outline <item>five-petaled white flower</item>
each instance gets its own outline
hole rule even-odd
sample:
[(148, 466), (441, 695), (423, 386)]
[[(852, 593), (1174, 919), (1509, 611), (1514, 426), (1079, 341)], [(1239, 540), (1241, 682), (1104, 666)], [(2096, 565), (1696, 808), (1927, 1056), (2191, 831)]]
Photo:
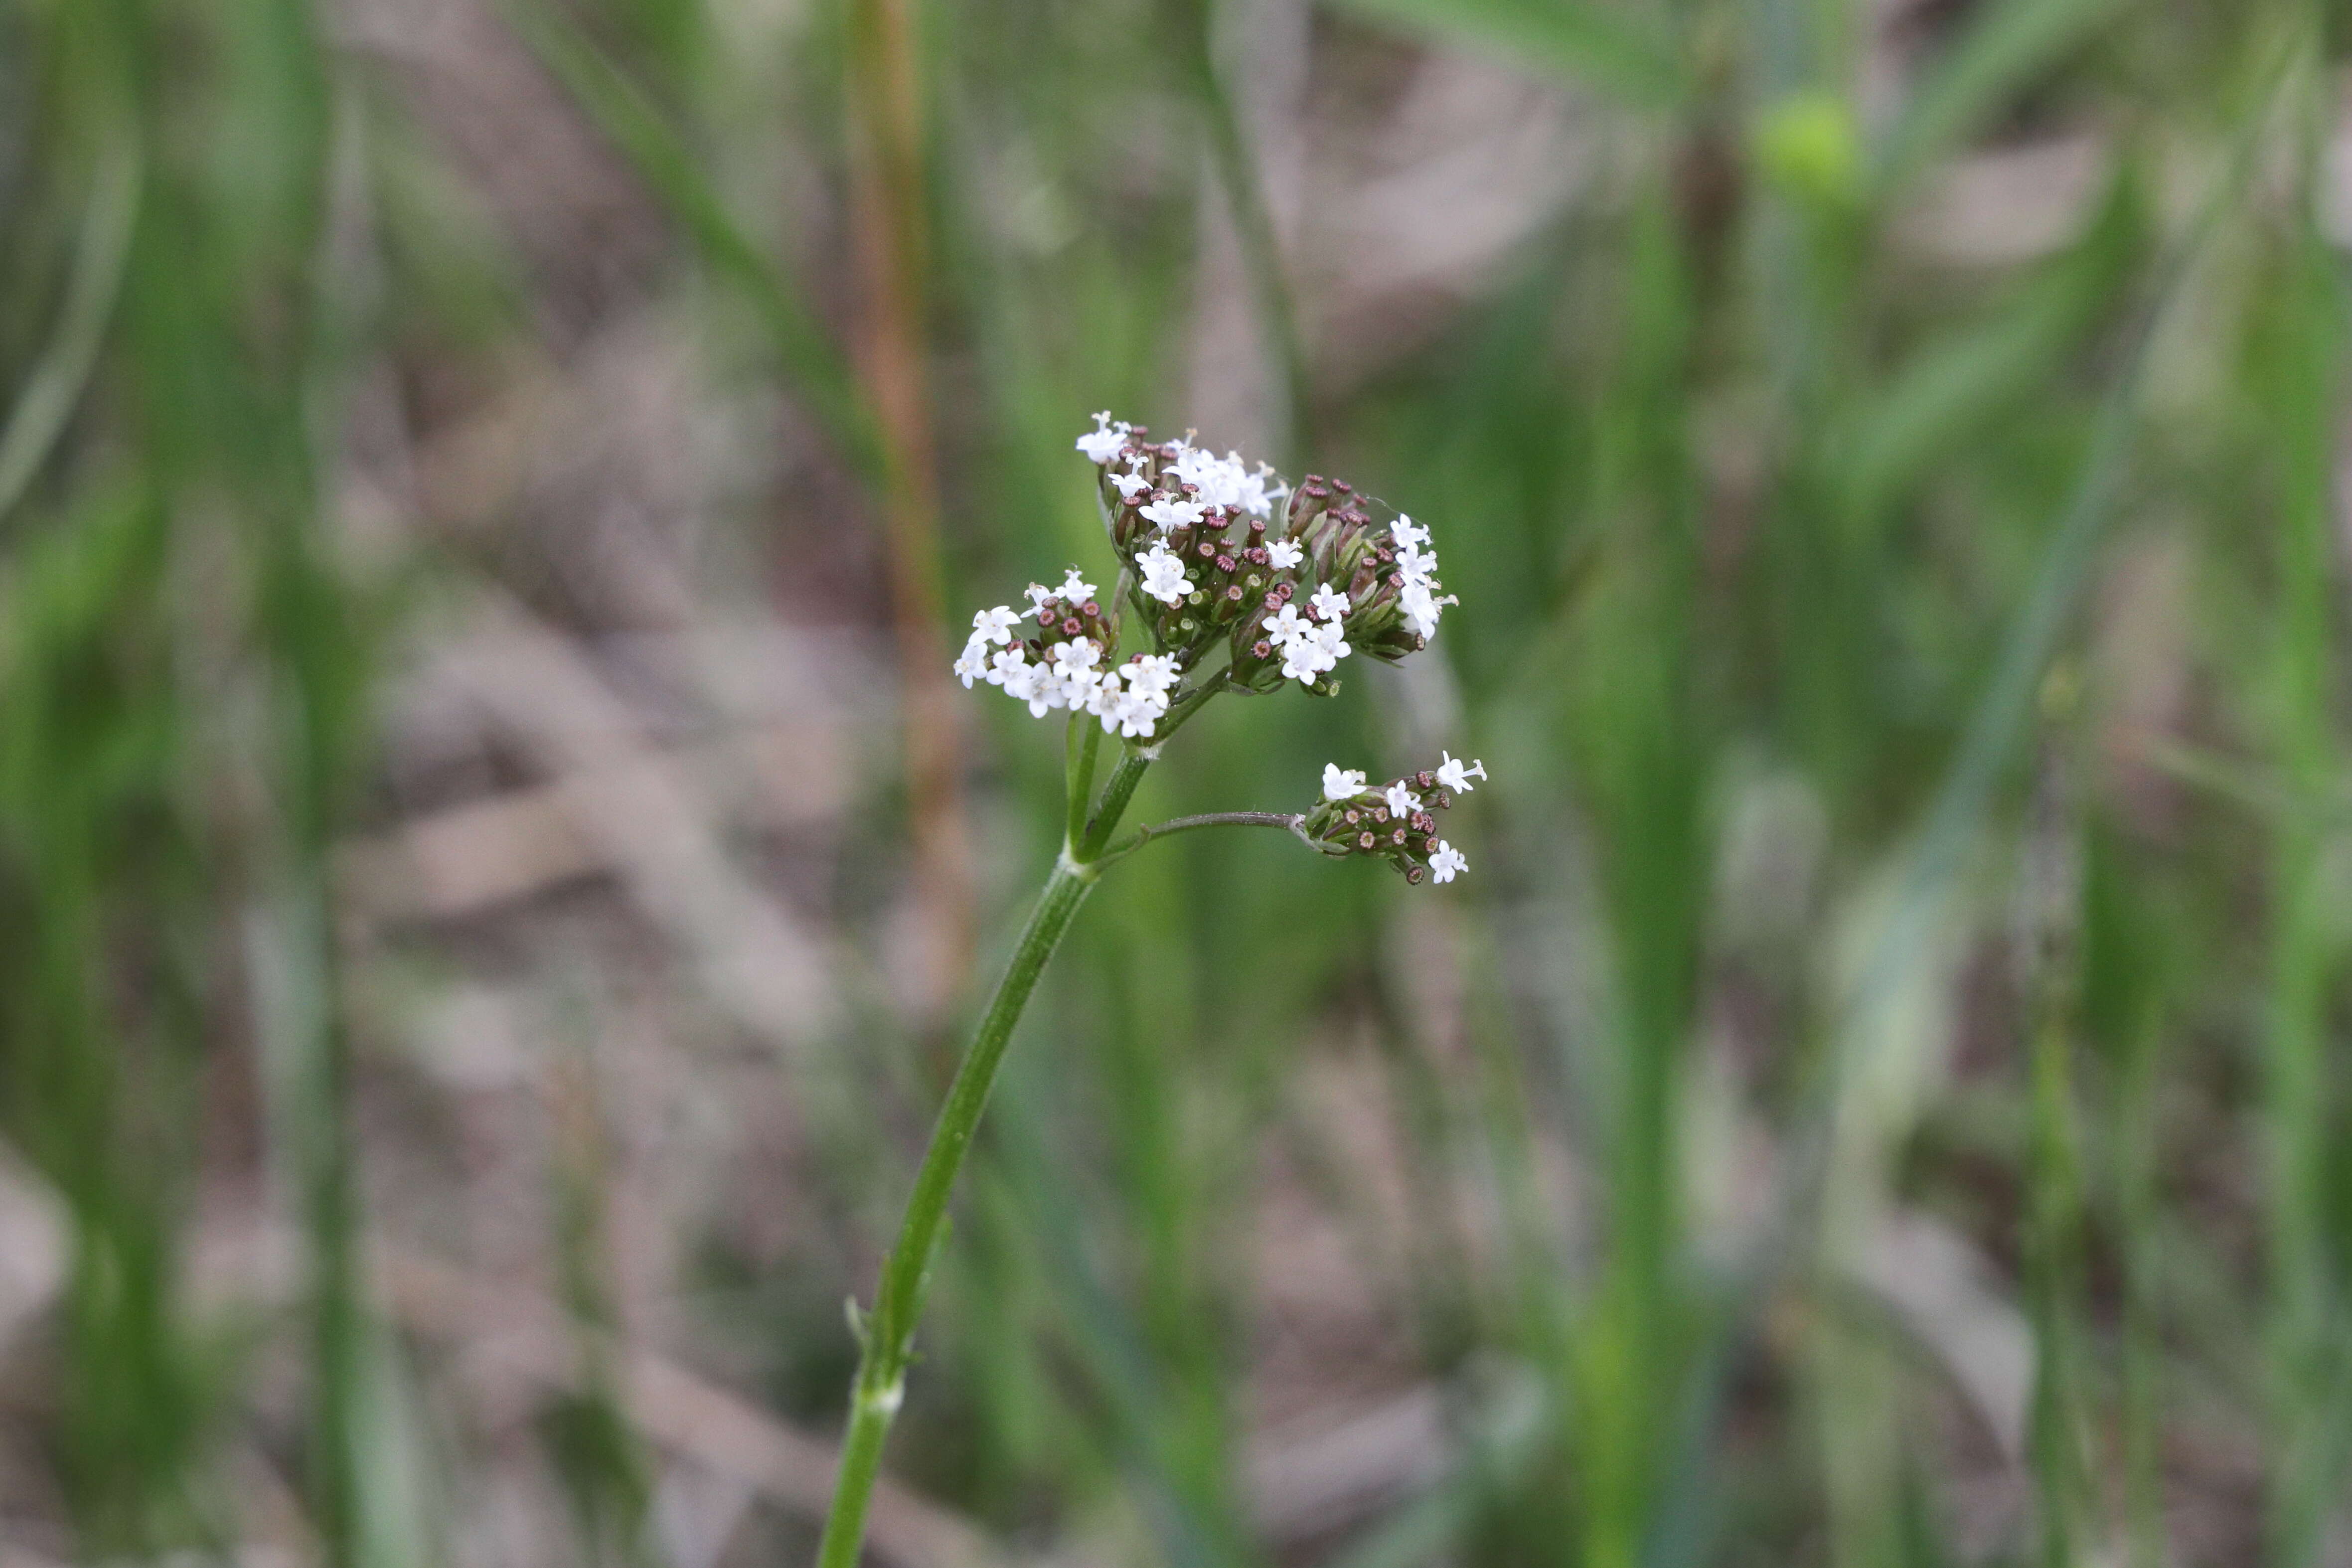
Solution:
[(1255, 472), (1245, 477), (1239, 486), (1238, 504), (1251, 515), (1262, 519), (1270, 519), (1276, 503), (1288, 494), (1288, 489), (1265, 462), (1261, 461)]
[(1001, 647), (1011, 641), (1013, 629), (1023, 618), (1008, 606), (1000, 605), (976, 614), (973, 620), (973, 640)]
[(1124, 422), (1114, 424), (1108, 410), (1093, 414), (1097, 428), (1094, 431), (1083, 434), (1076, 438), (1076, 448), (1097, 465), (1108, 463), (1125, 447), (1131, 427)]
[(1401, 591), (1398, 602), (1402, 615), (1416, 634), (1425, 639), (1434, 636), (1439, 623), (1440, 606), (1458, 603), (1458, 597), (1450, 595), (1440, 598), (1433, 595), (1426, 583), (1408, 580)]
[(1155, 542), (1149, 551), (1136, 559), (1140, 574), (1140, 589), (1146, 595), (1171, 605), (1181, 602), (1192, 586), (1181, 561), (1160, 542)]
[(1284, 538), (1268, 542), (1266, 547), (1270, 564), (1275, 570), (1285, 571), (1296, 568), (1303, 558), (1303, 549), (1295, 542)]
[(988, 675), (988, 644), (977, 635), (968, 642), (953, 668), (967, 690), (973, 686), (975, 679), (983, 679)]
[(990, 684), (1003, 688), (1008, 694), (1025, 699), (1028, 695), (1037, 668), (1028, 662), (1024, 645), (1015, 644), (992, 655), (986, 678)]
[(1448, 882), (1457, 875), (1466, 872), (1468, 863), (1465, 856), (1443, 838), (1437, 840), (1435, 849), (1430, 858), (1429, 866), (1433, 880), (1441, 884)]
[(1131, 471), (1127, 473), (1110, 475), (1110, 480), (1118, 489), (1123, 500), (1129, 502), (1133, 502), (1137, 496), (1151, 488), (1151, 481), (1147, 476), (1139, 472)]
[(1178, 662), (1172, 656), (1138, 655), (1125, 667), (1129, 688), (1163, 698), (1177, 683), (1181, 677)]
[(1338, 660), (1350, 653), (1342, 624), (1335, 618), (1318, 625), (1302, 616), (1295, 604), (1284, 603), (1274, 618), (1265, 624), (1267, 637), (1283, 655), (1283, 677), (1310, 683), (1337, 666)]
[(1400, 820), (1409, 820), (1420, 808), (1420, 799), (1400, 780), (1387, 785), (1382, 792), (1384, 802), (1392, 816)]
[(1202, 503), (1171, 496), (1160, 496), (1140, 510), (1140, 516), (1156, 525), (1163, 534), (1177, 527), (1196, 524), (1201, 521), (1205, 509)]
[[(1244, 506), (1249, 500), (1249, 475), (1236, 454), (1230, 452), (1222, 459), (1207, 449), (1192, 447), (1188, 440), (1179, 443), (1174, 466), (1178, 483), (1195, 486), (1200, 501), (1208, 506)], [(1258, 500), (1264, 505), (1262, 483)]]
[(1076, 567), (1068, 569), (1065, 582), (1057, 591), (1057, 595), (1073, 607), (1080, 605), (1094, 598), (1095, 585), (1084, 580)]
[(1346, 615), (1349, 607), (1349, 601), (1345, 596), (1333, 591), (1328, 585), (1319, 585), (1308, 601), (1318, 618), (1327, 622), (1336, 622)]
[(1391, 525), (1390, 531), (1392, 540), (1400, 550), (1410, 549), (1427, 544), (1431, 536), (1427, 527), (1413, 524), (1409, 516), (1401, 514)]
[(1365, 792), (1367, 775), (1362, 770), (1342, 770), (1335, 763), (1327, 763), (1323, 771), (1322, 788), (1324, 798), (1330, 802), (1339, 802), (1350, 799)]
[(1166, 656), (1138, 655), (1126, 665), (1099, 672), (1087, 671), (1089, 681), (1081, 689), (1074, 686), (1070, 705), (1099, 717), (1105, 730), (1129, 739), (1148, 739), (1171, 706), (1170, 690), (1181, 677), (1174, 658)]
[(1483, 781), (1488, 776), (1481, 760), (1466, 764), (1442, 750), (1442, 764), (1435, 772), (1436, 779), (1446, 788), (1463, 794), (1473, 793), (1469, 780), (1474, 776)]
[(1042, 611), (1046, 602), (1055, 596), (1054, 591), (1043, 584), (1033, 582), (1024, 591), (1024, 596), (1029, 600), (1033, 613)]

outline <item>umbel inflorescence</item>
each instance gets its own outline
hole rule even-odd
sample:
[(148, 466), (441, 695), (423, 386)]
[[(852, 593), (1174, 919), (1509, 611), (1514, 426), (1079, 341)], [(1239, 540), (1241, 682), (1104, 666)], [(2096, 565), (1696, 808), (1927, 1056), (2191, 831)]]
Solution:
[[(955, 670), (967, 688), (985, 680), (1041, 716), (1060, 710), (1094, 716), (1104, 731), (1131, 742), (1156, 742), (1217, 690), (1267, 694), (1293, 681), (1315, 696), (1336, 693), (1340, 662), (1357, 654), (1392, 663), (1426, 647), (1454, 596), (1444, 593), (1428, 530), (1403, 515), (1376, 521), (1371, 501), (1345, 482), (1311, 474), (1294, 488), (1261, 462), (1253, 469), (1231, 451), (1222, 458), (1185, 437), (1161, 442), (1103, 412), (1075, 445), (1097, 468), (1101, 514), (1120, 570), (1108, 599), (1074, 566), (1058, 586), (1031, 584), (1025, 612), (1005, 605), (980, 612)], [(1485, 768), (1447, 760), (1444, 766), (1346, 797), (1332, 795), (1336, 780), (1363, 776), (1327, 768), (1324, 801), (1293, 827), (1323, 853), (1387, 858), (1412, 880), (1449, 880), (1467, 867), (1465, 858), (1435, 835), (1434, 816)], [(1148, 647), (1117, 657), (1129, 631)]]

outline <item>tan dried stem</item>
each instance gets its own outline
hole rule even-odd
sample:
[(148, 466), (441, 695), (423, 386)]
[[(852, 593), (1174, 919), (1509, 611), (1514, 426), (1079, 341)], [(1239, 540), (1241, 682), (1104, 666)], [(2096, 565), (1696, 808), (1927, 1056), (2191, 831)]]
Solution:
[(973, 925), (971, 858), (958, 775), (957, 715), (941, 621), (939, 486), (928, 374), (926, 310), (929, 240), (923, 176), (923, 119), (912, 0), (856, 0), (850, 20), (851, 218), (862, 286), (856, 359), (880, 445), (883, 510), (901, 682), (903, 731), (921, 947), (911, 1000), (924, 1023), (938, 1020), (951, 1003), (971, 958)]

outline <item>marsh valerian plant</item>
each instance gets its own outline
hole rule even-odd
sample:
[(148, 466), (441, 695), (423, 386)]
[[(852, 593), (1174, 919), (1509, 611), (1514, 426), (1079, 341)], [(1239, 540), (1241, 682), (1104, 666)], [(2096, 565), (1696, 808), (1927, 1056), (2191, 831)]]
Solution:
[[(903, 1398), (905, 1373), (949, 1199), (1013, 1028), (1041, 973), (1087, 892), (1105, 868), (1158, 837), (1213, 826), (1276, 826), (1326, 856), (1381, 858), (1413, 883), (1449, 881), (1467, 869), (1467, 858), (1437, 834), (1436, 814), (1486, 776), (1483, 763), (1443, 755), (1440, 766), (1373, 784), (1363, 771), (1325, 766), (1319, 798), (1305, 812), (1233, 811), (1181, 818), (1115, 836), (1137, 785), (1168, 738), (1217, 694), (1268, 695), (1294, 683), (1311, 695), (1333, 695), (1341, 661), (1357, 654), (1393, 663), (1426, 647), (1447, 605), (1428, 530), (1402, 515), (1377, 522), (1370, 501), (1344, 482), (1310, 475), (1294, 488), (1270, 470), (1178, 440), (1159, 442), (1103, 412), (1075, 445), (1096, 466), (1102, 516), (1119, 569), (1108, 598), (1074, 566), (1060, 585), (1030, 584), (1025, 612), (1005, 605), (980, 611), (955, 668), (967, 689), (983, 681), (1027, 706), (1034, 716), (1066, 711), (1065, 833), (1061, 849), (948, 1092), (869, 1313), (849, 1308), (861, 1346), (839, 1476), (819, 1555), (820, 1568), (855, 1568), (885, 1437)], [(1095, 780), (1105, 736), (1116, 737), (1118, 756), (1098, 791)]]

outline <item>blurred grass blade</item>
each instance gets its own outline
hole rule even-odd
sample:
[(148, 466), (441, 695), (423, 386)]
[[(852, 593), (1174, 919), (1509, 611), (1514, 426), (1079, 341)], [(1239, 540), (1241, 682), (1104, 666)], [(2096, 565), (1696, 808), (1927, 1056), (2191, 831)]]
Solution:
[(1263, 333), (1283, 379), (1286, 413), (1284, 438), (1277, 443), (1286, 471), (1304, 471), (1315, 462), (1312, 385), (1279, 236), (1254, 145), (1217, 55), (1216, 0), (1194, 0), (1184, 21), (1193, 87), (1205, 118), (1214, 164), (1225, 193), (1243, 261), (1249, 276)]
[(1668, 39), (1619, 11), (1582, 0), (1341, 0), (1346, 8), (1481, 49), (1513, 64), (1604, 88), (1635, 104), (1666, 107), (1685, 95), (1682, 69)]
[(742, 230), (700, 169), (694, 154), (637, 86), (575, 26), (541, 5), (521, 0), (505, 13), (544, 66), (555, 76), (656, 197), (689, 232), (700, 255), (740, 288), (765, 326), (799, 394), (851, 463), (870, 479), (884, 466), (873, 428), (848, 364), (807, 308), (782, 266)]
[(89, 378), (120, 288), (137, 213), (142, 180), (141, 158), (136, 139), (123, 135), (111, 142), (100, 156), (57, 330), (10, 413), (5, 433), (0, 433), (0, 519), (12, 512), (65, 426)]
[[(1895, 900), (1836, 1011), (1833, 1031), (1807, 1094), (1812, 1099), (1781, 1195), (1783, 1214), (1754, 1253), (1759, 1276), (1793, 1264), (1803, 1249), (1804, 1217), (1817, 1212), (1832, 1171), (1832, 1130), (1861, 1065), (1859, 1058), (1933, 942), (1950, 891), (2025, 732), (2037, 687), (2058, 645), (2117, 499), (2139, 412), (2152, 340), (2169, 314), (2196, 260), (2244, 184), (2264, 128), (2258, 118), (2242, 126), (2189, 221), (2149, 280), (2069, 497), (2047, 541), (2025, 597), (2001, 637), (1990, 673), (1937, 787)], [(2283, 49), (2266, 67), (2264, 79), (2274, 85), (2294, 58)]]
[(1937, 458), (1961, 444), (1988, 418), (2044, 382), (2125, 288), (2139, 230), (2137, 207), (2121, 184), (2078, 249), (2031, 283), (2007, 309), (1990, 320), (1973, 320), (1918, 351), (1878, 394), (1863, 403), (1843, 468), (1848, 512), (1864, 529), (1903, 494)]
[(1874, 1009), (1877, 992), (1900, 971), (1931, 923), (1943, 888), (1957, 870), (2024, 734), (2036, 689), (2063, 631), (2117, 499), (2138, 417), (2151, 342), (2231, 197), (2242, 190), (2245, 172), (2260, 140), (2258, 124), (2249, 126), (2150, 284), (2098, 417), (2077, 481), (2051, 533), (2029, 591), (2000, 642), (1989, 679), (1930, 807), (1907, 889), (1849, 1007), (1856, 1016)]
[(2014, 95), (2088, 38), (2126, 4), (2126, 0), (2005, 0), (1976, 10), (1976, 19), (1936, 68), (1893, 130), (1880, 164), (1877, 184), (1882, 197), (1893, 193), (1938, 157), (1995, 119)]
[[(2323, 823), (2300, 812), (2277, 816), (2271, 834), (2270, 970), (2264, 1034), (2269, 1297), (2266, 1338), (2271, 1376), (2268, 1527), (2273, 1563), (2298, 1566), (2321, 1560), (2328, 1514), (2341, 1498), (2342, 1475), (2329, 1460), (2330, 1405), (2340, 1396), (2341, 1290), (2331, 1258), (2330, 1119), (2331, 997), (2339, 973), (2343, 938), (2327, 913), (2330, 855)], [(2276, 596), (2262, 710), (2271, 712), (2278, 767), (2295, 795), (2308, 799), (2339, 787), (2344, 761), (2336, 738), (2336, 542), (2332, 537), (2341, 440), (2343, 302), (2335, 258), (2307, 218), (2265, 294), (2249, 361), (2276, 458), (2280, 484)], [(2317, 166), (2316, 149), (2305, 147), (2306, 203)]]

